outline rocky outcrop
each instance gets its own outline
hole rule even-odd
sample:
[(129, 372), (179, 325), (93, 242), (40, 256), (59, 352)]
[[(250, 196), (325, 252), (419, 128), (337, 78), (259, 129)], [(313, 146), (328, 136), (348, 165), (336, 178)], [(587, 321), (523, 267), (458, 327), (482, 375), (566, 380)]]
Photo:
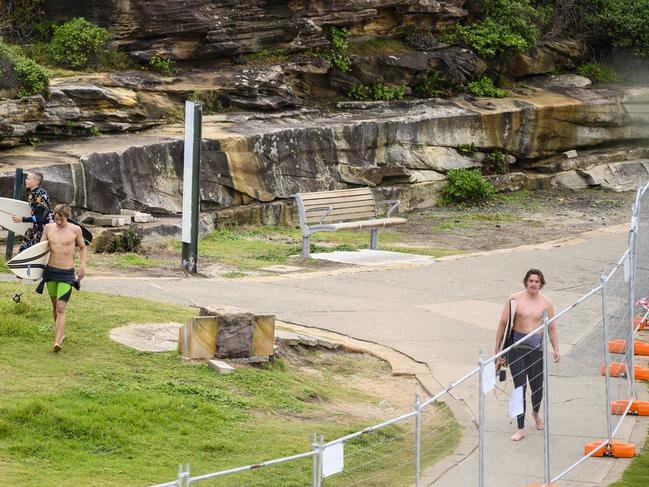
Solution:
[[(484, 109), (484, 100), (468, 98), (401, 102), (345, 103), (334, 112), (306, 108), (280, 114), (227, 114), (204, 117), (201, 176), (201, 210), (214, 212), (249, 204), (259, 208), (259, 218), (289, 220), (282, 204), (273, 207), (260, 205), (291, 198), (296, 192), (334, 189), (360, 185), (372, 186), (386, 197), (402, 197), (406, 210), (433, 204), (449, 168), (483, 166), (485, 154), (499, 148), (517, 159), (516, 170), (538, 170), (541, 166), (528, 166), (528, 161), (550, 157), (572, 149), (584, 150), (613, 144), (645, 142), (649, 137), (649, 88), (641, 87), (588, 89), (572, 88), (560, 92), (528, 87), (523, 95), (489, 102), (493, 105)], [(181, 125), (134, 135), (126, 135), (16, 149), (0, 155), (0, 192), (11, 195), (13, 167), (20, 166), (45, 172), (46, 185), (55, 201), (69, 201), (78, 209), (88, 209), (112, 214), (124, 209), (171, 214), (181, 211), (183, 141)], [(564, 171), (587, 169), (598, 157), (580, 156), (543, 163), (544, 170)], [(498, 182), (505, 188), (517, 188), (523, 183), (518, 175)], [(470, 156), (457, 149), (472, 143), (478, 152)]]
[(256, 0), (149, 0), (141, 1), (119, 0), (48, 0), (43, 4), (46, 17), (59, 20), (81, 16), (110, 30), (116, 37), (116, 44), (137, 58), (147, 62), (154, 54), (176, 60), (203, 60), (226, 56), (235, 56), (264, 49), (283, 48), (294, 51), (323, 46), (328, 43), (325, 30), (326, 26), (354, 26), (355, 35), (391, 37), (404, 35), (413, 28), (430, 26), (436, 19), (460, 18), (467, 14), (461, 7), (465, 0), (402, 0), (334, 1), (322, 0), (273, 2)]

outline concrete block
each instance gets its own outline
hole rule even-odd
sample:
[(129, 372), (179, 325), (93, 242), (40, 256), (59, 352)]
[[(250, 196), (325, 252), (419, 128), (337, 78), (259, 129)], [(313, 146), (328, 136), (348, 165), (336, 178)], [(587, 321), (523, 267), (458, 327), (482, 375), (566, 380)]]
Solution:
[(564, 155), (566, 159), (570, 159), (578, 157), (578, 152), (575, 150), (571, 150), (563, 152), (563, 156)]
[(140, 213), (135, 215), (132, 217), (134, 223), (148, 223), (153, 221), (154, 219), (152, 215), (144, 213)]
[(232, 374), (236, 370), (232, 366), (220, 360), (214, 359), (208, 360), (208, 365), (218, 373), (224, 375)]
[(268, 356), (273, 355), (273, 349), (275, 329), (275, 315), (257, 315), (255, 318), (255, 326), (252, 338), (252, 356)]

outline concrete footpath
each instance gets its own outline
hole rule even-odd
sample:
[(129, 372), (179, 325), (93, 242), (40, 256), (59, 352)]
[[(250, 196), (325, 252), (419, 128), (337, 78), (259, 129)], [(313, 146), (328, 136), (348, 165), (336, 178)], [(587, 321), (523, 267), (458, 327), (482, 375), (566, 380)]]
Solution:
[[(233, 305), (259, 313), (271, 313), (286, 322), (324, 329), (393, 348), (428, 366), (439, 385), (435, 393), (476, 367), (481, 350), (487, 358), (493, 352), (497, 319), (508, 294), (522, 288), (522, 279), (528, 268), (539, 267), (548, 281), (545, 291), (554, 301), (558, 312), (598, 285), (600, 272), (610, 270), (625, 250), (627, 235), (625, 228), (618, 227), (566, 241), (478, 255), (442, 259), (433, 263), (347, 269), (343, 271), (310, 273), (236, 280), (197, 278), (183, 279), (155, 278), (86, 278), (83, 289), (198, 306), (213, 304)], [(585, 443), (602, 438), (606, 430), (604, 380), (597, 369), (578, 366), (589, 363), (583, 346), (601, 312), (601, 299), (596, 296), (558, 323), (563, 361), (551, 365), (550, 404), (551, 476), (556, 476), (581, 457)], [(497, 391), (487, 396), (486, 419), (486, 485), (517, 486), (543, 482), (543, 432), (534, 430), (528, 414), (526, 439), (517, 443), (508, 440), (515, 428), (507, 416), (507, 392)], [(586, 461), (556, 484), (563, 486), (600, 486), (614, 480), (629, 461), (599, 458)], [(478, 457), (476, 448), (469, 448), (464, 458), (446, 460), (445, 469), (425, 476), (437, 486), (477, 486)], [(452, 406), (467, 428), (468, 436), (475, 444), (475, 426), (471, 420), (477, 416), (477, 380), (471, 380), (452, 392), (456, 400)], [(646, 434), (649, 419), (629, 417), (616, 436), (627, 441), (632, 435), (639, 449)], [(624, 397), (623, 385), (618, 381), (612, 399)], [(647, 386), (639, 382), (638, 390), (646, 397)]]

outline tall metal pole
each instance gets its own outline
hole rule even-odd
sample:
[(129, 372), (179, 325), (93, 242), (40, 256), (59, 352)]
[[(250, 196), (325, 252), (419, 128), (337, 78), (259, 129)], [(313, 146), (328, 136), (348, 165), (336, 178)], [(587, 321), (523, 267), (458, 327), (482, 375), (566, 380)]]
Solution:
[(607, 431), (607, 437), (610, 443), (612, 439), (611, 398), (610, 364), (610, 359), (608, 349), (608, 306), (607, 283), (605, 274), (602, 271), (600, 279), (602, 291), (603, 339), (604, 363), (605, 368), (606, 390), (606, 409)]
[(543, 312), (543, 389), (544, 429), (544, 479), (546, 487), (550, 487), (550, 448), (549, 425), (549, 369), (548, 365), (549, 351), (549, 328), (547, 311), (545, 309)]
[[(22, 168), (16, 168), (15, 173), (15, 178), (13, 195), (13, 199), (21, 199), (20, 195), (23, 184), (24, 173)], [(5, 256), (6, 260), (10, 260), (13, 254), (14, 238), (14, 232), (9, 231), (7, 236)]]
[(200, 191), (200, 156), (202, 133), (202, 107), (199, 102), (185, 101), (185, 135), (184, 158), (183, 191), (182, 238), (182, 265), (189, 273), (197, 273), (199, 203)]
[(483, 382), (484, 370), (484, 365), (482, 352), (481, 350), (479, 360), (479, 368), (480, 366), (479, 375), (479, 483), (479, 487), (484, 487), (484, 469), (485, 457), (484, 430), (485, 409), (484, 386)]

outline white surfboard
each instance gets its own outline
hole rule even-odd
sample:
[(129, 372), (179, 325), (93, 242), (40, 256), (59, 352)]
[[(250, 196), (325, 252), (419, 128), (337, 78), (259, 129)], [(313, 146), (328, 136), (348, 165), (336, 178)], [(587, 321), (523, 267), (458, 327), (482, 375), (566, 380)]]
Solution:
[(0, 225), (6, 229), (13, 232), (18, 235), (23, 235), (34, 225), (31, 223), (14, 223), (11, 217), (15, 215), (23, 217), (31, 216), (31, 212), (29, 204), (25, 201), (8, 198), (0, 197)]
[(44, 241), (36, 244), (19, 253), (5, 264), (14, 274), (23, 279), (36, 280), (40, 279), (43, 275), (45, 267), (49, 261), (50, 249), (49, 241)]

